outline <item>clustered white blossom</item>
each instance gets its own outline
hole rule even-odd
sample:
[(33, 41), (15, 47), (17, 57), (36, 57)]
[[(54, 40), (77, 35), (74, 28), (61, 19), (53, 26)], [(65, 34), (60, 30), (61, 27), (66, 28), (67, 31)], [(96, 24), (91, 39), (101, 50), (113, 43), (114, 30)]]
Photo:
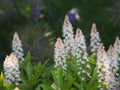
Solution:
[[(116, 83), (116, 79), (114, 75), (114, 71), (113, 73), (112, 69), (110, 65), (112, 61), (111, 61), (106, 52), (104, 49), (104, 45), (103, 47), (102, 43), (99, 47), (97, 55), (97, 62), (98, 76), (98, 82), (102, 83), (100, 82), (104, 83), (106, 89), (109, 90), (116, 90), (116, 86), (115, 88)], [(104, 90), (103, 86), (102, 88), (101, 86), (100, 90)]]
[(57, 67), (61, 65), (63, 69), (66, 69), (66, 62), (65, 53), (64, 44), (63, 44), (61, 39), (59, 38), (58, 38), (55, 44), (54, 53), (55, 67)]
[(72, 24), (70, 22), (68, 16), (65, 16), (65, 18), (63, 26), (63, 39), (64, 37), (63, 41), (65, 49), (65, 53), (68, 58), (73, 57), (71, 56), (75, 56), (75, 50), (74, 43), (75, 45), (74, 40), (74, 36)]
[(93, 22), (91, 31), (90, 36), (90, 46), (91, 54), (92, 52), (95, 56), (97, 53), (97, 49), (99, 48), (101, 39), (100, 40), (99, 32), (97, 30), (95, 22), (94, 24)]
[(116, 37), (116, 40), (114, 44), (114, 48), (117, 56), (117, 59), (120, 63), (120, 41), (119, 37)]
[(81, 79), (83, 82), (86, 78), (86, 74), (89, 78), (90, 77), (90, 73), (86, 70), (90, 68), (90, 66), (88, 62), (89, 60), (88, 59), (88, 55), (86, 51), (86, 47), (84, 35), (83, 35), (81, 30), (78, 28), (76, 32), (75, 39), (76, 54), (76, 60), (78, 67), (79, 70), (78, 75), (82, 76), (81, 77)]
[[(78, 67), (78, 74), (81, 78), (81, 81), (86, 81), (86, 79), (91, 78), (91, 74), (92, 73), (88, 72), (91, 66), (90, 66), (88, 58), (87, 49), (84, 36), (82, 33), (82, 31), (78, 28), (76, 31), (75, 38), (74, 35), (73, 28), (69, 20), (68, 16), (65, 16), (65, 18), (63, 26), (63, 44), (62, 41), (59, 37), (55, 45), (55, 67), (57, 67), (61, 65), (64, 68), (62, 69), (66, 69), (67, 65), (66, 64), (66, 57), (70, 58), (75, 56), (77, 65)], [(106, 52), (104, 49), (103, 43), (102, 45), (100, 42), (101, 41), (100, 38), (99, 33), (96, 28), (96, 24), (94, 23), (93, 22), (91, 32), (90, 37), (91, 35), (90, 43), (91, 53), (92, 53), (97, 56), (97, 62), (96, 66), (98, 73), (98, 82), (102, 83), (106, 86), (104, 87), (101, 86), (100, 90), (105, 90), (103, 89), (112, 90), (116, 90), (117, 80), (116, 76), (119, 68), (120, 56), (120, 41), (118, 37), (117, 36), (116, 40), (114, 44), (114, 47), (110, 46), (109, 50)]]
[(119, 68), (119, 64), (117, 59), (117, 55), (115, 49), (111, 46), (113, 45), (110, 45), (109, 50), (107, 52), (110, 62), (110, 65), (113, 72), (117, 75), (118, 75), (117, 72)]
[(19, 62), (23, 62), (24, 60), (24, 56), (23, 49), (22, 45), (21, 40), (20, 40), (17, 32), (15, 32), (14, 35), (12, 43), (12, 49), (14, 54), (18, 59), (19, 60), (21, 61)]
[(3, 66), (4, 66), (4, 76), (5, 74), (4, 81), (5, 83), (18, 85), (20, 81), (21, 81), (19, 76), (20, 72), (19, 69), (18, 60), (14, 54), (12, 53), (11, 52), (10, 56), (6, 56)]
[(55, 46), (55, 65), (56, 67), (60, 65), (64, 68), (66, 69), (66, 59), (69, 58), (74, 57), (75, 55), (76, 59), (76, 62), (78, 66), (79, 69), (78, 74), (79, 75), (80, 75), (82, 81), (84, 81), (89, 78), (91, 77), (90, 72), (88, 72), (89, 67), (90, 68), (87, 51), (86, 48), (85, 40), (84, 36), (79, 28), (77, 29), (76, 34), (74, 39), (74, 35), (73, 28), (70, 22), (69, 23), (69, 19), (68, 16), (65, 16), (65, 18), (63, 26), (63, 44), (62, 41), (60, 38), (58, 38), (56, 43)]

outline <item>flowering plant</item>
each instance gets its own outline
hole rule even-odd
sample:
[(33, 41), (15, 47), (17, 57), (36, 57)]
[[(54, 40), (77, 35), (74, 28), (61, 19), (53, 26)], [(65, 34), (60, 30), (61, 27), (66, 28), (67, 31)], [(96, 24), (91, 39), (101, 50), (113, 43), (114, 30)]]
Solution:
[(43, 65), (40, 61), (37, 65), (32, 65), (30, 53), (27, 54), (25, 58), (23, 53), (22, 44), (17, 33), (15, 33), (13, 40), (12, 46), (13, 50), (13, 53), (6, 57), (4, 63), (3, 68), (4, 66), (4, 73), (1, 73), (0, 78), (0, 90), (52, 90), (118, 90), (116, 89), (120, 87), (120, 82), (118, 81), (120, 73), (119, 62), (120, 64), (120, 41), (118, 37), (117, 37), (115, 42), (113, 46), (111, 44), (108, 50), (109, 51), (105, 51), (104, 45), (100, 42), (100, 38), (99, 33), (97, 30), (95, 23), (92, 26), (91, 32), (90, 47), (90, 55), (87, 50), (88, 50), (86, 43), (86, 41), (81, 29), (79, 27), (76, 31), (75, 36), (74, 34), (72, 25), (69, 20), (68, 16), (65, 16), (65, 18), (63, 26), (63, 39), (59, 38), (57, 40), (55, 44), (54, 53), (54, 60), (55, 64), (49, 65), (45, 62)]

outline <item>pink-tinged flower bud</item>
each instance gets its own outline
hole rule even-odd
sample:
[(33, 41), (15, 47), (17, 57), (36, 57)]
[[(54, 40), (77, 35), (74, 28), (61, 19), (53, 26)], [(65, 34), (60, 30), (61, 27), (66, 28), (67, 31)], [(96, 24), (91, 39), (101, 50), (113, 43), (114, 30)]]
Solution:
[(55, 44), (54, 52), (54, 56), (55, 66), (56, 67), (62, 66), (63, 69), (66, 69), (66, 65), (67, 67), (66, 62), (65, 53), (64, 44), (63, 44), (61, 39), (59, 38), (58, 38)]
[(82, 82), (83, 81), (91, 77), (90, 72), (87, 71), (88, 68), (90, 68), (90, 66), (88, 62), (88, 56), (86, 48), (85, 40), (84, 35), (83, 35), (81, 30), (78, 28), (76, 32), (75, 39), (75, 44), (76, 50), (75, 48), (76, 52), (75, 54), (76, 56), (76, 60), (78, 67), (79, 70), (78, 75), (82, 76), (81, 77)]
[(99, 33), (97, 30), (95, 22), (94, 24), (93, 22), (91, 31), (90, 35), (91, 39), (90, 37), (90, 50), (92, 54), (93, 52), (96, 56), (97, 52), (97, 48), (98, 49), (100, 45), (100, 40), (101, 42), (100, 38)]
[(73, 57), (74, 55), (75, 57), (75, 47), (74, 43), (75, 45), (74, 41), (74, 37), (73, 28), (69, 20), (68, 16), (65, 16), (65, 18), (63, 26), (63, 39), (64, 37), (63, 41), (65, 49), (65, 55), (69, 58)]
[(110, 65), (113, 72), (117, 75), (117, 72), (119, 68), (119, 63), (117, 57), (117, 55), (114, 48), (113, 48), (111, 44), (109, 47), (109, 51), (108, 49), (107, 53), (110, 60)]
[(4, 81), (5, 83), (18, 85), (20, 81), (21, 81), (19, 76), (20, 72), (19, 69), (18, 60), (14, 54), (12, 53), (11, 52), (10, 56), (6, 56), (3, 67), (4, 69), (4, 74), (5, 76)]
[[(111, 68), (110, 63), (111, 65), (111, 61), (108, 55), (104, 49), (103, 43), (102, 45), (101, 43), (98, 49), (97, 58), (97, 63), (96, 67), (97, 65), (98, 75), (98, 82), (102, 83), (100, 82), (104, 83), (105, 86), (107, 90), (112, 90), (116, 88), (114, 87), (116, 84), (116, 80), (114, 74), (114, 73)], [(101, 90), (104, 88), (100, 87)]]
[(14, 54), (18, 59), (19, 60), (22, 62), (24, 61), (24, 55), (22, 45), (21, 40), (20, 40), (17, 32), (15, 32), (13, 37), (12, 46), (12, 50)]
[(117, 60), (120, 61), (120, 42), (119, 37), (116, 37), (116, 40), (114, 44), (114, 49), (116, 53), (117, 56)]

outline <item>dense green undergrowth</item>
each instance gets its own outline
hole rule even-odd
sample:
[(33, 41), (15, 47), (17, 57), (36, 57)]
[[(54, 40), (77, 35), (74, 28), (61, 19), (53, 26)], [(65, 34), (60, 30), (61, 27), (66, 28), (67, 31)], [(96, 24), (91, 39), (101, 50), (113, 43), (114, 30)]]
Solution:
[[(96, 68), (96, 58), (92, 54), (89, 58), (89, 63), (91, 66), (91, 68), (89, 69), (91, 76), (91, 78), (89, 79), (84, 80), (86, 81), (81, 81), (81, 76), (79, 76), (77, 72), (78, 72), (78, 68), (75, 61), (76, 59), (75, 57), (67, 60), (67, 70), (63, 70), (61, 66), (57, 68), (54, 67), (54, 65), (48, 65), (47, 60), (43, 65), (40, 61), (38, 64), (34, 65), (32, 65), (31, 61), (31, 57), (29, 52), (25, 58), (25, 59), (24, 63), (19, 63), (20, 69), (20, 76), (21, 80), (19, 85), (10, 84), (4, 83), (4, 76), (3, 72), (1, 72), (0, 79), (0, 90), (33, 90), (99, 90), (99, 85), (103, 86), (105, 89), (105, 87), (102, 83), (98, 83), (97, 78), (97, 72), (95, 66)], [(15, 89), (16, 87), (20, 89)]]

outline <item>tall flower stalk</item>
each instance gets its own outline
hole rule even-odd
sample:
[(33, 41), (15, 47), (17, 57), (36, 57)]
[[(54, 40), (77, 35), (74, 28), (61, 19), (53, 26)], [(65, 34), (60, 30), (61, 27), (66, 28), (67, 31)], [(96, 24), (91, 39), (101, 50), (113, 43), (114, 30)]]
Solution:
[(94, 54), (95, 56), (97, 53), (97, 49), (99, 48), (101, 39), (100, 40), (99, 32), (97, 30), (95, 22), (94, 24), (93, 22), (91, 31), (90, 36), (91, 36), (90, 41), (90, 52)]
[(63, 26), (63, 39), (64, 37), (63, 41), (65, 48), (65, 55), (69, 58), (73, 56), (75, 56), (75, 50), (74, 43), (75, 45), (74, 40), (74, 36), (72, 24), (70, 22), (68, 16), (65, 16), (65, 18)]
[(19, 76), (20, 72), (19, 69), (18, 60), (14, 54), (12, 53), (11, 52), (10, 56), (6, 56), (3, 67), (4, 69), (4, 74), (5, 76), (4, 81), (5, 83), (18, 85), (20, 81), (21, 81)]
[(19, 60), (21, 61), (19, 62), (23, 62), (24, 60), (24, 56), (23, 49), (22, 45), (21, 40), (20, 40), (17, 32), (15, 32), (13, 37), (12, 46), (12, 50), (14, 54), (18, 59)]
[(99, 47), (97, 55), (97, 60), (98, 58), (97, 62), (98, 76), (98, 82), (102, 83), (106, 86), (104, 87), (100, 87), (100, 90), (104, 90), (106, 88), (108, 90), (114, 90), (117, 88), (113, 87), (116, 85), (116, 79), (114, 75), (114, 73), (111, 68), (110, 63), (111, 65), (111, 61), (110, 61), (108, 56), (105, 50), (104, 51), (104, 46), (101, 44)]
[(115, 49), (111, 46), (113, 45), (110, 45), (109, 50), (107, 52), (108, 56), (110, 60), (110, 65), (113, 72), (118, 76), (118, 73), (117, 72), (119, 68), (119, 64), (117, 59), (117, 55)]
[(78, 75), (80, 75), (82, 81), (84, 81), (89, 78), (86, 77), (89, 77), (90, 79), (91, 76), (89, 72), (86, 70), (90, 68), (90, 66), (88, 62), (88, 55), (86, 49), (85, 39), (84, 36), (79, 28), (78, 28), (76, 32), (75, 39), (76, 53), (76, 59), (77, 65), (79, 70)]
[(114, 45), (114, 49), (116, 57), (116, 63), (118, 64), (114, 64), (114, 68), (115, 66), (114, 71), (117, 77), (115, 78), (117, 78), (117, 82), (120, 83), (120, 79), (119, 81), (120, 77), (119, 75), (120, 75), (119, 73), (118, 75), (118, 71), (120, 68), (120, 41), (119, 37), (116, 37), (116, 39)]
[(117, 59), (120, 63), (120, 41), (119, 37), (116, 37), (116, 40), (114, 44), (114, 48), (117, 56)]
[(63, 69), (66, 69), (67, 65), (66, 64), (65, 52), (64, 45), (62, 42), (61, 38), (58, 38), (55, 44), (54, 52), (54, 56), (55, 66), (56, 67), (62, 66)]

